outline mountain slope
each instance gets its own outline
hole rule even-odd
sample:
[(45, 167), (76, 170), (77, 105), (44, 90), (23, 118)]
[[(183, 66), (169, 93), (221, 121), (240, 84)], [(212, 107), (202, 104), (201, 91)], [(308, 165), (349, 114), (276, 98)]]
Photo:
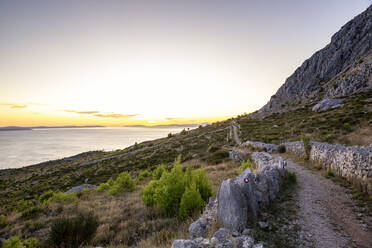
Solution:
[(372, 56), (372, 5), (366, 10), (357, 16), (346, 24), (332, 37), (331, 42), (324, 48), (317, 52), (303, 63), (285, 82), (271, 98), (269, 102), (259, 110), (259, 113), (267, 113), (284, 110), (293, 105), (312, 102), (320, 100), (323, 96), (330, 97), (347, 96), (356, 92), (368, 90), (372, 88), (371, 70)]

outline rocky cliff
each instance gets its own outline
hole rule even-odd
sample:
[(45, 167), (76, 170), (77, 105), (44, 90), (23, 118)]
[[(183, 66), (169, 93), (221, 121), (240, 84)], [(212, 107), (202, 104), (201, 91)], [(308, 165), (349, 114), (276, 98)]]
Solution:
[(364, 91), (372, 89), (371, 69), (372, 59), (372, 5), (366, 10), (357, 16), (346, 24), (331, 38), (331, 42), (324, 48), (320, 50), (308, 59), (292, 74), (272, 97), (268, 103), (258, 111), (262, 114), (284, 110), (291, 107), (321, 100), (325, 97), (330, 98), (347, 96), (357, 92)]

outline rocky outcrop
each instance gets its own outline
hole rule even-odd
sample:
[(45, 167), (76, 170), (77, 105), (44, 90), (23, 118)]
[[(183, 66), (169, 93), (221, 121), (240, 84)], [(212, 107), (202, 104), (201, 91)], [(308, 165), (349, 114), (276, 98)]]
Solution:
[(268, 151), (266, 152), (272, 153), (277, 151), (278, 146), (274, 144), (267, 144), (262, 142), (252, 141), (246, 141), (242, 143), (242, 145), (247, 147), (250, 146), (255, 149), (263, 151)]
[(342, 104), (343, 100), (341, 99), (325, 99), (321, 101), (314, 106), (313, 105), (312, 111), (316, 112), (320, 112), (335, 108), (340, 107), (341, 107), (344, 105)]
[(326, 47), (317, 52), (303, 63), (285, 82), (271, 98), (269, 102), (259, 110), (259, 114), (263, 114), (287, 109), (294, 104), (302, 104), (308, 102), (315, 102), (321, 100), (320, 96), (325, 94), (330, 98), (349, 95), (362, 90), (367, 90), (371, 88), (371, 66), (372, 61), (370, 56), (372, 48), (372, 5), (366, 10), (357, 16), (342, 27), (337, 33), (332, 36), (331, 41)]
[[(372, 143), (368, 146), (349, 146), (338, 144), (333, 145), (331, 144), (312, 141), (310, 143), (311, 147), (309, 159), (319, 163), (326, 169), (330, 169), (350, 182), (360, 187), (361, 190), (371, 195), (372, 195)], [(293, 153), (303, 158), (305, 154), (303, 143), (299, 141), (300, 142), (289, 142), (283, 143), (287, 152)]]
[(172, 248), (231, 248), (235, 247), (242, 248), (262, 248), (265, 246), (261, 243), (255, 244), (254, 238), (248, 235), (250, 231), (249, 229), (245, 229), (242, 233), (238, 232), (231, 232), (225, 228), (221, 228), (216, 232), (215, 232), (211, 239), (201, 237), (189, 240), (175, 240), (172, 245)]
[(216, 220), (217, 212), (217, 199), (213, 197), (209, 197), (209, 203), (208, 203), (204, 212), (201, 217), (190, 225), (189, 230), (191, 238), (204, 237), (207, 235), (210, 229), (210, 225)]
[(256, 152), (251, 155), (253, 161), (258, 169), (256, 173), (252, 173), (249, 169), (245, 171), (234, 180), (230, 179), (223, 181), (219, 190), (217, 198), (218, 203), (217, 214), (218, 220), (221, 225), (234, 231), (241, 231), (249, 221), (255, 218), (260, 208), (266, 207), (276, 196), (279, 192), (279, 187), (286, 170), (286, 162), (280, 158), (281, 159), (274, 159), (270, 154), (263, 152)]
[(82, 185), (74, 187), (73, 187), (64, 193), (68, 194), (71, 193), (75, 193), (83, 191), (85, 189), (94, 189), (98, 187), (96, 185), (86, 184), (82, 184)]

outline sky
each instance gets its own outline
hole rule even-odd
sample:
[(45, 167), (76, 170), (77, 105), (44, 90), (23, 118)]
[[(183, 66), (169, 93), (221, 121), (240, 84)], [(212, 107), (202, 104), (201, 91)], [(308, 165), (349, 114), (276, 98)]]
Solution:
[(0, 126), (77, 125), (96, 125), (117, 126), (141, 124), (145, 125), (213, 122), (256, 110), (263, 106), (276, 91), (303, 61), (330, 42), (331, 36), (347, 22), (372, 4), (372, 0), (284, 0), (280, 1), (258, 0), (186, 0), (131, 0), (66, 0), (62, 1), (46, 0), (0, 0)]

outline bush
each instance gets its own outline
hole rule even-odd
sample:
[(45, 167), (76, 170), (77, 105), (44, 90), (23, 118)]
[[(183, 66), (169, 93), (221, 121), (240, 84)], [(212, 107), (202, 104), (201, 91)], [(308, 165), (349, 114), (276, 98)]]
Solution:
[(246, 170), (247, 169), (253, 170), (254, 168), (254, 164), (249, 160), (251, 159), (246, 159), (248, 160), (243, 161), (240, 166), (239, 169), (240, 172), (242, 172)]
[(102, 192), (110, 189), (110, 185), (107, 183), (101, 183), (97, 189), (95, 190), (98, 192)]
[(278, 148), (278, 152), (281, 153), (285, 153), (286, 151), (286, 149), (284, 145), (279, 145)]
[(117, 186), (119, 190), (122, 190), (131, 192), (135, 190), (136, 186), (135, 180), (133, 180), (130, 176), (128, 172), (124, 172), (120, 174), (119, 175), (115, 181), (114, 185), (112, 186)]
[(119, 196), (121, 192), (125, 191), (130, 192), (134, 191), (136, 187), (136, 183), (134, 179), (131, 178), (128, 172), (124, 172), (120, 174), (119, 174), (115, 181), (111, 178), (105, 183), (101, 183), (97, 189), (98, 192), (108, 191), (109, 194), (113, 196)]
[(326, 179), (327, 178), (334, 177), (335, 176), (333, 171), (330, 169), (328, 169), (325, 174)]
[(91, 214), (80, 214), (74, 218), (60, 218), (56, 220), (52, 223), (51, 230), (49, 237), (50, 242), (56, 247), (62, 247), (77, 248), (88, 244), (94, 236), (99, 225), (97, 217), (96, 217)]
[(206, 203), (202, 198), (198, 190), (196, 190), (196, 186), (190, 186), (192, 187), (187, 187), (183, 195), (182, 196), (180, 204), (179, 217), (183, 220), (190, 216), (195, 212), (197, 211), (201, 211), (204, 207)]
[[(170, 172), (166, 171), (163, 172), (159, 180), (153, 180), (146, 186), (141, 189), (141, 196), (142, 200), (147, 207), (156, 207), (166, 215), (171, 217), (176, 216), (183, 218), (185, 218), (205, 205), (212, 193), (212, 186), (209, 180), (208, 180), (206, 172), (202, 170), (193, 170), (189, 168), (184, 172), (180, 163), (180, 158), (178, 158)], [(192, 201), (190, 196), (194, 197)]]
[(139, 181), (140, 180), (143, 180), (151, 176), (151, 173), (147, 170), (143, 170), (145, 171), (140, 172), (138, 176)]
[(350, 123), (344, 123), (344, 127), (346, 131), (350, 132), (352, 130), (351, 127)]
[(55, 192), (52, 190), (51, 190), (44, 192), (41, 196), (40, 194), (39, 201), (42, 204), (47, 203), (47, 202), (50, 198), (54, 196)]
[(39, 247), (39, 243), (37, 239), (35, 238), (29, 238), (23, 241), (23, 247), (28, 248), (35, 248)]
[(0, 229), (1, 229), (8, 225), (8, 221), (6, 216), (4, 215), (0, 215)]
[(4, 241), (3, 243), (3, 247), (6, 248), (23, 248), (23, 246), (21, 240), (17, 237), (11, 237), (8, 241)]
[(304, 147), (305, 153), (304, 160), (307, 161), (309, 160), (310, 156), (311, 147), (310, 142), (310, 138), (306, 136), (303, 134), (301, 137)]
[(167, 169), (166, 165), (162, 164), (158, 166), (152, 173), (153, 180), (154, 179), (159, 180), (161, 177), (164, 171), (167, 171)]

